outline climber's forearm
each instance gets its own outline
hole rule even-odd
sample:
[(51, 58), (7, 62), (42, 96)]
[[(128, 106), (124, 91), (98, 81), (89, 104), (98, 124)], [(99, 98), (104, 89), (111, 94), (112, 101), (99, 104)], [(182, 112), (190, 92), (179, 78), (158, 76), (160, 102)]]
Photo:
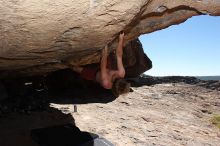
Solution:
[(107, 49), (108, 49), (107, 46), (102, 50), (102, 55), (100, 67), (101, 69), (101, 75), (103, 76), (104, 74), (104, 77), (106, 73), (107, 75), (107, 56), (108, 58)]
[(124, 41), (122, 37), (121, 39), (120, 37), (118, 45), (116, 52), (117, 57), (122, 57), (123, 55), (123, 45)]

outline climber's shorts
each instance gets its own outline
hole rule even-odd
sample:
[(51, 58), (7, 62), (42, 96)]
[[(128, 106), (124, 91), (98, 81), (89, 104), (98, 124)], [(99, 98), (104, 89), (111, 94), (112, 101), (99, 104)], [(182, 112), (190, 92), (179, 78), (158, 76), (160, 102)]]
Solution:
[(84, 79), (94, 81), (96, 81), (96, 75), (99, 70), (99, 67), (95, 67), (93, 66), (91, 67), (87, 66), (86, 68), (85, 66), (80, 74), (80, 76)]

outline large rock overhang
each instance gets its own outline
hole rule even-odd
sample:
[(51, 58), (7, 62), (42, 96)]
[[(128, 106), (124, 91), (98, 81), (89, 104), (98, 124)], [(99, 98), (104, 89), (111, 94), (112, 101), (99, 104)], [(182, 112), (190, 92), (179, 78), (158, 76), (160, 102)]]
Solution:
[(1, 78), (22, 75), (28, 75), (43, 74), (68, 67), (62, 61), (68, 62), (74, 65), (82, 65), (96, 63), (100, 60), (101, 50), (108, 43), (111, 50), (117, 46), (117, 37), (120, 31), (124, 31), (126, 35), (124, 40), (127, 44), (142, 34), (150, 33), (167, 27), (173, 25), (181, 23), (193, 16), (200, 15), (207, 15), (216, 16), (220, 15), (220, 0), (130, 0), (82, 0), (78, 1), (66, 0), (55, 0), (51, 1), (47, 0), (42, 1), (14, 0), (1, 0), (0, 4), (0, 74)]

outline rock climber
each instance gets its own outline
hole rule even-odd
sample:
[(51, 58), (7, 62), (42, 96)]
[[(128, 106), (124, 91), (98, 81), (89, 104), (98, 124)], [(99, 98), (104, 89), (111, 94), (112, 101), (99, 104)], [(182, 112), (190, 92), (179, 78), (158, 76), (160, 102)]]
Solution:
[(80, 74), (81, 77), (87, 80), (91, 80), (96, 82), (106, 89), (112, 89), (112, 91), (115, 96), (119, 96), (121, 94), (128, 93), (130, 90), (130, 84), (124, 79), (125, 73), (125, 71), (122, 60), (123, 52), (124, 33), (120, 33), (119, 37), (119, 41), (118, 46), (116, 49), (117, 69), (118, 70), (114, 70), (110, 68), (110, 65), (111, 63), (108, 58), (108, 46), (104, 46), (106, 47), (102, 50), (102, 56), (100, 65), (100, 69), (99, 67), (90, 67), (72, 66), (70, 67), (72, 70)]

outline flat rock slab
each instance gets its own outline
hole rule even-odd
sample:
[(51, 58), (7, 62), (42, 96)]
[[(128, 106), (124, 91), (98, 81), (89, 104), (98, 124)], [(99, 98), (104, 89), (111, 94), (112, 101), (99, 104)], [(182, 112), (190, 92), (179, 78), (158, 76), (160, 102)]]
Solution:
[[(36, 129), (69, 123), (73, 123), (82, 131), (86, 131), (90, 133), (94, 133), (109, 140), (115, 145), (136, 145), (140, 146), (147, 145), (199, 145), (205, 145), (218, 146), (220, 142), (220, 132), (218, 128), (212, 124), (212, 118), (220, 114), (220, 92), (218, 87), (214, 89), (199, 85), (204, 81), (191, 80), (194, 78), (188, 77), (166, 77), (156, 82), (150, 86), (133, 87), (133, 91), (126, 95), (120, 96), (117, 98), (112, 95), (110, 91), (106, 90), (94, 85), (80, 88), (75, 86), (69, 86), (73, 88), (60, 91), (64, 93), (55, 93), (51, 95), (44, 91), (21, 95), (13, 98), (10, 97), (4, 101), (0, 103), (0, 140), (1, 146), (28, 145), (35, 145), (30, 137), (30, 130)], [(183, 79), (189, 83), (189, 84), (183, 83)], [(211, 83), (214, 81), (206, 81)]]
[(109, 103), (98, 103), (77, 105), (78, 109), (77, 113), (73, 113), (73, 105), (52, 104), (52, 106), (66, 113), (71, 113), (75, 120), (77, 126), (81, 129), (89, 132), (96, 133), (108, 139), (116, 145), (120, 146), (124, 145), (129, 146), (135, 146), (170, 145), (178, 146), (181, 145), (203, 145), (218, 146), (220, 142), (220, 132), (218, 128), (212, 124), (211, 120), (213, 116), (220, 113), (220, 107), (218, 106), (220, 102), (220, 93), (219, 91), (207, 89), (199, 86), (180, 83), (167, 83), (165, 84), (159, 84), (151, 86), (144, 86), (136, 88), (133, 88), (134, 92), (128, 94), (120, 97)]

